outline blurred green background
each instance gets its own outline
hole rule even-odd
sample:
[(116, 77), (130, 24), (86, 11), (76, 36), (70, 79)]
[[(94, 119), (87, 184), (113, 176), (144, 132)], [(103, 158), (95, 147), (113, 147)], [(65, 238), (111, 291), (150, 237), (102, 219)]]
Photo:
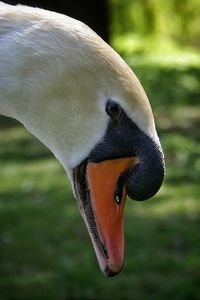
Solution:
[(164, 185), (152, 201), (142, 202), (127, 201), (125, 217), (126, 261), (123, 271), (115, 278), (106, 278), (100, 273), (92, 246), (77, 207), (63, 169), (48, 150), (15, 121), (4, 117), (0, 117), (0, 300), (46, 299), (51, 300), (80, 299), (105, 299), (200, 300), (200, 120), (200, 21), (199, 17), (200, 1), (196, 0), (122, 0), (110, 0), (110, 43), (124, 58), (140, 79), (149, 97), (153, 109), (158, 131), (165, 154), (167, 171)]

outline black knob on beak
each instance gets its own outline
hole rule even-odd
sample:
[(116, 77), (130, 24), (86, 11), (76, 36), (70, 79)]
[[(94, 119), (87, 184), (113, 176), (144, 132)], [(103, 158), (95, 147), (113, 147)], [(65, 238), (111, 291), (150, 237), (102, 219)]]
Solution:
[(164, 163), (163, 154), (160, 149), (153, 141), (149, 140), (148, 144), (145, 148), (139, 155), (140, 162), (134, 167), (130, 169), (128, 175), (126, 179), (126, 184), (128, 196), (134, 200), (142, 201), (152, 197), (154, 195), (155, 195), (161, 186), (163, 181), (165, 170)]

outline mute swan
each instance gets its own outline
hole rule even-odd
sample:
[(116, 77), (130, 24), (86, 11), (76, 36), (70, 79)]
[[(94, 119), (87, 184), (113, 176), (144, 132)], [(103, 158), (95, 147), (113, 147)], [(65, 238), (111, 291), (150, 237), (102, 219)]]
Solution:
[(126, 194), (136, 200), (144, 200), (154, 195), (162, 184), (164, 173), (164, 161), (162, 151), (155, 127), (152, 111), (146, 95), (140, 83), (132, 71), (117, 53), (86, 25), (76, 20), (60, 14), (40, 9), (23, 6), (12, 6), (0, 2), (0, 113), (18, 120), (34, 135), (49, 148), (63, 166), (71, 182), (78, 205), (92, 241), (101, 270), (107, 276), (113, 276), (120, 272), (123, 265), (124, 255), (123, 214)]

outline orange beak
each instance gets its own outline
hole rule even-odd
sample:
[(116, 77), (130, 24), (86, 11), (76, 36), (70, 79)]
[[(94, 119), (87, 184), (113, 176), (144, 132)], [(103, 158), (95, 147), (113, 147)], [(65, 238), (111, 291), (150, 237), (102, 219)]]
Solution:
[(126, 187), (122, 184), (119, 194), (116, 189), (120, 177), (127, 172), (128, 169), (138, 163), (139, 160), (137, 157), (127, 158), (105, 161), (98, 163), (88, 162), (86, 173), (87, 182), (90, 194), (91, 203), (93, 212), (100, 241), (101, 248), (101, 252), (93, 240), (95, 250), (101, 270), (108, 276), (112, 276), (120, 272), (123, 266), (124, 260), (124, 222), (123, 218), (126, 195)]

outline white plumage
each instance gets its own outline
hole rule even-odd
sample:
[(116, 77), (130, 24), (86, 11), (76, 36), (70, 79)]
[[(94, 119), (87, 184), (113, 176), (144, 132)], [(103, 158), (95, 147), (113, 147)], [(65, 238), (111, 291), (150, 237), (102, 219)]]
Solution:
[(131, 70), (113, 50), (85, 24), (66, 16), (40, 9), (22, 6), (11, 6), (0, 2), (0, 113), (16, 118), (48, 147), (62, 163), (69, 175), (72, 167), (83, 159), (104, 132), (107, 124), (107, 116), (102, 113), (106, 99), (110, 97), (115, 99), (124, 107), (141, 129), (157, 141), (153, 118), (147, 98), (141, 86)]

